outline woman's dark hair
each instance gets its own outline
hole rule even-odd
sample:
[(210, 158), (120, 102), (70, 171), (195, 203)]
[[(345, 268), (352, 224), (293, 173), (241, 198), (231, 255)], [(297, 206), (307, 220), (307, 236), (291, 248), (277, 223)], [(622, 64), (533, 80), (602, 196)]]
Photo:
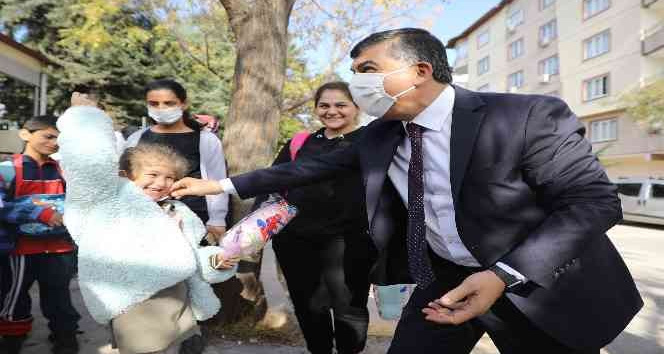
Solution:
[[(172, 92), (180, 101), (185, 102), (187, 101), (187, 93), (185, 88), (180, 84), (174, 80), (170, 79), (161, 79), (150, 82), (145, 88), (144, 93), (145, 97), (150, 91), (161, 90), (168, 90)], [(186, 126), (190, 128), (195, 131), (200, 131), (203, 126), (191, 117), (189, 110), (188, 109), (183, 112), (183, 120)]]
[(324, 84), (319, 87), (315, 93), (314, 100), (316, 107), (324, 91), (331, 90), (335, 90), (343, 92), (353, 103), (357, 108), (357, 104), (353, 100), (352, 95), (350, 91), (348, 83), (340, 81), (336, 81), (330, 82)]

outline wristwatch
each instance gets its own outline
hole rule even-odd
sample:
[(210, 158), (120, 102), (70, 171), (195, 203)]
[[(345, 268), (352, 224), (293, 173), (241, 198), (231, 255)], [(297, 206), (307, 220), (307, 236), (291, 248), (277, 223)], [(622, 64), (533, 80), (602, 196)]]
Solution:
[(524, 283), (519, 279), (515, 276), (509, 273), (502, 268), (496, 265), (493, 265), (488, 269), (497, 275), (506, 285), (505, 292), (511, 292), (515, 290), (520, 285)]

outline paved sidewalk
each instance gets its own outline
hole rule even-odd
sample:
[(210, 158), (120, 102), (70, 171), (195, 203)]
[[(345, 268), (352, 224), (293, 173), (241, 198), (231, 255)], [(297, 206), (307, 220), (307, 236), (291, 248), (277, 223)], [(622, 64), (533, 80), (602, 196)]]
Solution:
[[(627, 329), (612, 344), (602, 350), (602, 354), (655, 354), (664, 353), (664, 268), (664, 258), (660, 256), (664, 251), (664, 228), (643, 227), (643, 225), (619, 225), (612, 229), (609, 234), (629, 266), (646, 301), (645, 307)], [(84, 333), (79, 336), (82, 347), (81, 354), (119, 354), (110, 348), (108, 331), (102, 326), (94, 322), (86, 311), (82, 301), (77, 282), (73, 281), (72, 286), (74, 305), (80, 311), (82, 318), (80, 325)], [(305, 348), (249, 342), (225, 341), (220, 339), (214, 339), (205, 354), (306, 354)], [(292, 311), (287, 294), (276, 276), (273, 251), (266, 249), (264, 265), (262, 271), (266, 295), (273, 312)], [(370, 332), (371, 338), (364, 354), (382, 354), (386, 352), (396, 323), (378, 318), (373, 299), (369, 298), (369, 305), (371, 313)], [(35, 318), (34, 330), (27, 342), (26, 347), (22, 354), (48, 354), (50, 345), (47, 340), (48, 332), (45, 321), (40, 312), (36, 286), (32, 289)], [(489, 338), (485, 335), (471, 354), (494, 354), (498, 353)]]

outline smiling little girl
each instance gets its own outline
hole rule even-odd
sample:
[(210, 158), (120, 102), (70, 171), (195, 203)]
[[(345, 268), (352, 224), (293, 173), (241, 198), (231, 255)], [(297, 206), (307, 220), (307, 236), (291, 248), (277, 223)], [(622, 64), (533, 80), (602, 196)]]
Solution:
[[(174, 181), (182, 177), (187, 169), (187, 161), (167, 146), (151, 144), (140, 145), (128, 150), (119, 159), (114, 146), (111, 122), (104, 112), (94, 107), (78, 106), (67, 110), (58, 121), (63, 170), (68, 186), (65, 221), (79, 247), (79, 281), (82, 295), (90, 313), (97, 322), (111, 325), (114, 341), (121, 354), (156, 353), (201, 353), (204, 345), (196, 322), (212, 317), (220, 308), (220, 303), (208, 283), (222, 281), (234, 275), (235, 260), (218, 259), (222, 249), (218, 247), (198, 247), (207, 229), (199, 218), (182, 202), (167, 199), (170, 187)], [(219, 264), (224, 270), (213, 269), (211, 263)]]

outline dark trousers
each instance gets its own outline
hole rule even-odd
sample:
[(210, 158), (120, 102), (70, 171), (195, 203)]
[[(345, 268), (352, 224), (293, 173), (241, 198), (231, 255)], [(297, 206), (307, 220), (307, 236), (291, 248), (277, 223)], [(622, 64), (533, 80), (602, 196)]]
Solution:
[(333, 238), (317, 238), (313, 235), (306, 239), (298, 239), (291, 237), (274, 237), (273, 248), (284, 275), (299, 324), (305, 338), (308, 350), (313, 354), (332, 353), (333, 344), (336, 340), (336, 349), (339, 354), (357, 353), (363, 350), (366, 342), (369, 317), (367, 302), (369, 286), (368, 274), (369, 270), (368, 247), (368, 239), (366, 235), (362, 235)]
[(39, 297), (42, 313), (48, 320), (49, 329), (55, 334), (67, 334), (74, 333), (78, 328), (77, 324), (80, 316), (72, 304), (69, 286), (75, 270), (74, 252), (60, 253), (4, 256), (1, 261), (0, 290), (0, 335), (26, 335), (31, 329), (32, 318), (31, 311), (32, 305), (29, 290), (36, 280), (39, 286)]
[(466, 354), (470, 352), (484, 333), (488, 333), (501, 354), (598, 354), (600, 350), (577, 351), (563, 345), (536, 327), (517, 309), (507, 297), (501, 296), (487, 313), (458, 326), (437, 324), (426, 320), (421, 310), (431, 301), (438, 298), (459, 284), (469, 275), (478, 270), (459, 266), (433, 255), (432, 261), (437, 281), (425, 289), (416, 289), (403, 311), (390, 347), (388, 354), (438, 353), (453, 354)]

